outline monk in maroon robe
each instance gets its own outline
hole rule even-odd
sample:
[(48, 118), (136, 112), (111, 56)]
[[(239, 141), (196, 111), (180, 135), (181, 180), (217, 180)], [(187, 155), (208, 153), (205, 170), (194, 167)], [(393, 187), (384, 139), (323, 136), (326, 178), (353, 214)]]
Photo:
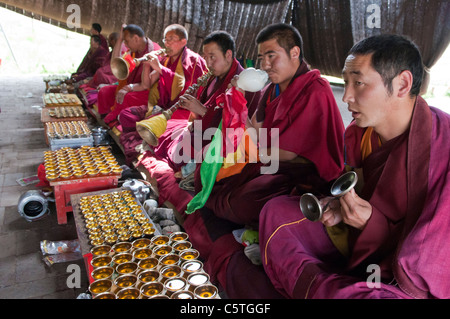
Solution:
[[(347, 164), (359, 174), (357, 191), (353, 190), (336, 200), (326, 209), (320, 222), (310, 222), (299, 211), (299, 197), (279, 197), (266, 204), (261, 214), (260, 229), (260, 245), (262, 261), (265, 271), (279, 292), (289, 298), (450, 298), (450, 249), (448, 244), (450, 227), (448, 211), (450, 207), (450, 115), (431, 107), (419, 96), (423, 72), (422, 60), (418, 49), (412, 42), (400, 36), (382, 35), (362, 40), (351, 49), (343, 70), (343, 76), (346, 84), (343, 101), (347, 103), (354, 120), (346, 130), (345, 139)], [(331, 199), (324, 198), (322, 204)]]
[[(235, 75), (239, 74), (243, 69), (235, 57), (235, 46), (234, 39), (227, 33), (223, 31), (218, 31), (210, 34), (204, 39), (203, 46), (204, 57), (209, 70), (213, 73), (205, 86), (200, 88), (196, 96), (185, 94), (180, 97), (182, 108), (190, 110), (191, 116), (189, 120), (175, 119), (168, 120), (166, 132), (159, 139), (159, 145), (154, 148), (154, 153), (146, 152), (140, 162), (158, 182), (159, 198), (160, 203), (170, 201), (182, 215), (185, 218), (196, 218), (196, 214), (188, 216), (184, 214), (188, 202), (192, 199), (192, 195), (178, 187), (178, 181), (174, 174), (180, 170), (189, 160), (194, 159), (195, 153), (202, 150), (200, 149), (211, 140), (203, 140), (202, 137), (204, 132), (218, 127), (222, 116), (222, 108), (217, 107), (216, 99), (227, 90), (228, 86)], [(259, 96), (259, 92), (255, 93), (246, 94), (249, 101), (249, 114), (254, 114)], [(194, 141), (195, 137), (200, 137), (202, 141), (199, 149), (194, 149)], [(186, 160), (182, 161), (176, 157), (186, 155)], [(183, 150), (188, 150), (189, 154), (183, 154)], [(178, 149), (184, 143), (184, 149)]]
[[(344, 126), (329, 84), (320, 77), (319, 71), (315, 70), (310, 71), (303, 59), (303, 47), (301, 37), (296, 29), (284, 24), (277, 24), (265, 28), (257, 37), (258, 49), (261, 60), (261, 68), (267, 72), (272, 83), (265, 88), (256, 111), (252, 118), (253, 126), (259, 128), (279, 128), (280, 167), (278, 173), (265, 175), (260, 173), (261, 163), (250, 163), (245, 165), (241, 173), (227, 177), (216, 183), (206, 206), (188, 216), (182, 226), (190, 233), (190, 239), (204, 260), (204, 267), (214, 281), (222, 287), (230, 298), (282, 298), (281, 294), (273, 287), (262, 266), (255, 266), (246, 255), (242, 244), (237, 242), (231, 231), (249, 225), (257, 229), (260, 210), (269, 199), (280, 194), (289, 194), (297, 188), (301, 191), (315, 187), (322, 189), (340, 174), (343, 168), (343, 140)], [(295, 43), (294, 47), (284, 46), (286, 42)], [(278, 34), (280, 38), (272, 38), (273, 34)]]
[(96, 71), (102, 66), (107, 55), (109, 52), (100, 45), (100, 40), (99, 36), (93, 35), (90, 40), (90, 48), (87, 53), (83, 59), (76, 72), (71, 75), (73, 82), (78, 82), (83, 80), (87, 78), (93, 77)]
[[(238, 224), (249, 225), (257, 229), (259, 213), (265, 203), (272, 197), (283, 194), (288, 194), (299, 184), (326, 184), (338, 176), (343, 166), (342, 154), (344, 125), (329, 83), (321, 78), (319, 70), (310, 70), (304, 60), (299, 46), (291, 53), (292, 48), (284, 49), (270, 33), (267, 40), (260, 44), (260, 56), (272, 82), (264, 91), (260, 103), (253, 120), (255, 128), (268, 129), (267, 145), (262, 145), (260, 139), (260, 162), (247, 164), (240, 173), (222, 179), (216, 183), (206, 204), (218, 217), (226, 219)], [(261, 157), (266, 151), (268, 156), (276, 154), (272, 147), (277, 148), (279, 155), (279, 167), (277, 172), (270, 174), (260, 173), (263, 166)], [(274, 59), (271, 55), (276, 50), (280, 52), (278, 59)], [(272, 139), (278, 139), (278, 146), (271, 146)], [(274, 129), (278, 129), (278, 136), (272, 136)]]
[[(133, 92), (133, 86), (139, 84), (141, 80), (143, 68), (143, 64), (141, 63), (131, 71), (126, 80), (119, 81), (119, 85), (111, 85), (103, 87), (99, 90), (98, 97), (98, 113), (104, 115), (116, 109), (115, 116), (111, 116), (111, 122), (113, 122), (118, 114), (117, 110), (121, 110), (123, 104), (128, 105), (139, 105), (146, 102), (148, 98), (148, 90)], [(113, 50), (112, 59), (119, 57), (122, 46), (122, 41), (129, 49), (129, 53), (132, 58), (140, 58), (153, 51), (160, 49), (160, 46), (145, 36), (144, 31), (139, 26), (133, 25), (128, 25), (123, 27), (123, 29)], [(116, 99), (120, 90), (122, 90), (121, 95), (119, 106), (116, 105)]]
[[(187, 31), (183, 26), (175, 24), (165, 28), (165, 43), (167, 50), (166, 54), (160, 62), (155, 58), (144, 64), (148, 67), (143, 75), (143, 86), (150, 89), (149, 98), (144, 103), (138, 104), (122, 110), (119, 116), (119, 120), (122, 130), (120, 141), (123, 147), (126, 158), (128, 162), (134, 159), (139, 153), (135, 150), (136, 146), (142, 144), (142, 139), (136, 130), (136, 123), (152, 116), (153, 108), (159, 107), (165, 111), (175, 104), (188, 87), (194, 84), (200, 76), (207, 72), (206, 64), (203, 58), (195, 52), (186, 47), (188, 38)], [(186, 122), (191, 112), (187, 109), (179, 108), (172, 114), (172, 119), (180, 119)]]

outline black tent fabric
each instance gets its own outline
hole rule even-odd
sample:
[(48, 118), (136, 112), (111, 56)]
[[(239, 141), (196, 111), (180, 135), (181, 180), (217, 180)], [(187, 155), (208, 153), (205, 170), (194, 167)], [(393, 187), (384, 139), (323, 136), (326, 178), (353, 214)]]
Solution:
[[(433, 66), (448, 46), (450, 39), (450, 2), (446, 0), (255, 0), (130, 0), (119, 1), (97, 0), (1, 0), (0, 5), (10, 10), (78, 32), (88, 34), (92, 23), (97, 22), (103, 26), (103, 35), (120, 30), (122, 24), (134, 23), (140, 25), (151, 39), (161, 44), (164, 27), (175, 22), (184, 25), (189, 33), (188, 45), (193, 51), (201, 52), (201, 43), (206, 35), (215, 30), (226, 30), (236, 38), (237, 58), (255, 60), (257, 55), (255, 36), (265, 25), (277, 22), (290, 23), (299, 29), (304, 39), (304, 54), (309, 63), (324, 74), (340, 77), (343, 64), (348, 51), (354, 43), (372, 34), (393, 33), (405, 35), (412, 39), (422, 51), (425, 66), (427, 70)], [(78, 5), (80, 22), (79, 28), (71, 29), (67, 22), (73, 11), (69, 5)]]

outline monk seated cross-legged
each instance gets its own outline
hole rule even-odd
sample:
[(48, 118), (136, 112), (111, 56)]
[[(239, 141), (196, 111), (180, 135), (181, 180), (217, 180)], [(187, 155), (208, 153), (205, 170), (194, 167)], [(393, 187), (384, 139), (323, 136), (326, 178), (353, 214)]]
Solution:
[[(450, 298), (450, 248), (449, 244), (450, 174), (450, 115), (428, 105), (420, 95), (423, 72), (423, 64), (419, 50), (410, 40), (398, 35), (379, 35), (362, 40), (350, 50), (343, 69), (345, 88), (343, 99), (354, 119), (345, 132), (346, 164), (358, 174), (358, 184), (349, 192), (328, 205), (319, 221), (311, 221), (304, 217), (299, 207), (299, 197), (282, 196), (269, 201), (262, 210), (260, 220), (260, 248), (262, 264), (271, 281), (279, 293), (288, 298)], [(320, 200), (322, 206), (333, 198), (326, 197)]]
[[(220, 168), (211, 191), (203, 207), (193, 211), (184, 224), (185, 229), (204, 235), (190, 237), (205, 258), (205, 267), (223, 287), (230, 298), (273, 298), (281, 296), (271, 285), (262, 267), (254, 265), (257, 261), (247, 258), (248, 249), (234, 239), (233, 231), (244, 227), (258, 231), (259, 214), (264, 204), (272, 198), (281, 195), (312, 188), (326, 189), (331, 181), (338, 177), (343, 169), (343, 141), (344, 125), (330, 86), (326, 80), (322, 79), (318, 70), (310, 70), (304, 59), (302, 38), (298, 31), (290, 25), (282, 24), (274, 24), (263, 29), (256, 38), (261, 69), (267, 72), (270, 82), (262, 91), (257, 110), (247, 124), (246, 131), (259, 131), (259, 139), (254, 145), (259, 146), (257, 154), (259, 160), (254, 162), (248, 156), (248, 162), (235, 164), (241, 169), (234, 169), (234, 166)], [(234, 87), (224, 100), (225, 105), (231, 102), (235, 108), (242, 109), (246, 102), (241, 89)], [(205, 186), (203, 182), (207, 176), (203, 176), (200, 168), (195, 178), (196, 186), (196, 196), (204, 191)], [(269, 173), (271, 166), (278, 167)], [(269, 142), (264, 145), (264, 140)]]

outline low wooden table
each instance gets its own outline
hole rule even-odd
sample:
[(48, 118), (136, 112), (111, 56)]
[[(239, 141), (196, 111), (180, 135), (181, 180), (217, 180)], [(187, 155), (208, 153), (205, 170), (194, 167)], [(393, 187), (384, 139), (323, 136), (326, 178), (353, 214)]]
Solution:
[[(70, 196), (72, 204), (74, 218), (78, 239), (80, 244), (80, 248), (85, 264), (88, 276), (90, 283), (92, 283), (93, 279), (91, 275), (93, 268), (90, 263), (93, 257), (91, 250), (93, 246), (90, 243), (88, 231), (80, 208), (80, 200), (82, 197), (98, 195), (105, 194), (122, 191), (129, 188), (125, 188), (113, 188), (105, 190), (83, 193), (74, 194)], [(155, 231), (154, 235), (160, 235), (159, 230), (155, 226), (152, 220), (137, 199), (135, 198), (137, 204), (141, 206), (142, 210), (147, 217), (150, 223), (154, 225)]]
[(75, 179), (71, 179), (63, 181), (58, 181), (50, 182), (50, 186), (54, 187), (55, 200), (58, 224), (67, 224), (67, 213), (73, 211), (73, 207), (71, 201), (71, 195), (76, 194), (96, 191), (114, 188), (118, 187), (118, 181), (121, 175), (110, 175), (108, 176), (104, 176)]

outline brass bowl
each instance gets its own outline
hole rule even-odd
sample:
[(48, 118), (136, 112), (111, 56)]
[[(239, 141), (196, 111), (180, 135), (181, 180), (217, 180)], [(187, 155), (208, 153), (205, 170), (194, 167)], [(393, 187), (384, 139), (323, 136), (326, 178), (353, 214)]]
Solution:
[(102, 293), (108, 292), (111, 290), (113, 283), (110, 279), (102, 279), (92, 282), (89, 286), (89, 290), (93, 296), (98, 295)]
[(112, 258), (111, 256), (103, 255), (102, 256), (98, 256), (93, 258), (90, 263), (93, 268), (96, 268), (110, 265), (112, 260)]
[(188, 249), (181, 251), (180, 254), (179, 253), (181, 259), (186, 261), (189, 260), (193, 260), (198, 258), (199, 256), (199, 252), (195, 249)]
[(173, 243), (172, 246), (175, 251), (179, 253), (180, 252), (184, 250), (186, 250), (192, 248), (192, 243), (188, 241), (178, 241)]
[(139, 289), (133, 287), (129, 287), (121, 290), (116, 293), (116, 298), (119, 299), (138, 299), (140, 295), (140, 293)]
[(98, 246), (91, 248), (90, 253), (91, 251), (92, 255), (97, 256), (109, 255), (111, 251), (111, 246), (109, 245), (100, 245), (102, 246)]
[(199, 299), (212, 299), (216, 298), (218, 293), (218, 289), (213, 285), (209, 284), (204, 284), (206, 285), (201, 285), (195, 288), (194, 293), (195, 297)]
[(116, 299), (116, 295), (114, 293), (110, 292), (104, 292), (99, 294), (92, 298), (95, 299)]
[(170, 240), (173, 241), (187, 241), (189, 237), (187, 233), (185, 232), (173, 232), (169, 237)]
[(104, 266), (96, 268), (91, 272), (91, 275), (94, 280), (105, 279), (111, 279), (112, 276), (114, 272), (114, 270), (112, 267), (108, 266)]
[(128, 275), (121, 275), (115, 278), (114, 282), (115, 286), (116, 286), (120, 289), (131, 287), (135, 285), (137, 281), (137, 277), (136, 276), (131, 274), (126, 274)]
[(165, 265), (178, 265), (180, 261), (180, 259), (179, 255), (172, 253), (170, 253), (160, 258), (159, 263), (164, 266)]
[(157, 235), (159, 236), (154, 236), (151, 240), (152, 244), (159, 246), (162, 245), (167, 245), (169, 242), (169, 237), (164, 235)]
[(146, 248), (150, 245), (151, 241), (149, 239), (145, 238), (141, 238), (134, 241), (132, 243), (133, 248)]
[(153, 248), (153, 252), (155, 255), (155, 257), (159, 259), (160, 258), (163, 256), (167, 255), (173, 252), (173, 248), (169, 245), (162, 245), (160, 246), (156, 246)]
[(144, 271), (154, 269), (158, 266), (158, 259), (157, 259), (153, 257), (148, 257), (150, 258), (142, 259), (138, 262), (138, 267), (139, 269)]
[(133, 257), (138, 260), (140, 260), (148, 258), (152, 256), (152, 250), (149, 248), (138, 248), (140, 249), (136, 249), (133, 253)]
[(164, 293), (164, 288), (163, 284), (159, 282), (153, 281), (154, 282), (149, 282), (141, 286), (140, 291), (143, 296), (148, 298), (153, 296), (160, 295)]
[(132, 244), (128, 242), (118, 242), (111, 248), (113, 249), (115, 253), (119, 254), (120, 253), (126, 253), (130, 251), (132, 247)]
[(133, 262), (127, 262), (117, 265), (116, 270), (116, 271), (119, 275), (130, 274), (134, 274), (138, 268), (138, 267), (137, 263)]
[(133, 261), (133, 255), (129, 253), (121, 253), (114, 255), (111, 261), (117, 265), (127, 262)]

